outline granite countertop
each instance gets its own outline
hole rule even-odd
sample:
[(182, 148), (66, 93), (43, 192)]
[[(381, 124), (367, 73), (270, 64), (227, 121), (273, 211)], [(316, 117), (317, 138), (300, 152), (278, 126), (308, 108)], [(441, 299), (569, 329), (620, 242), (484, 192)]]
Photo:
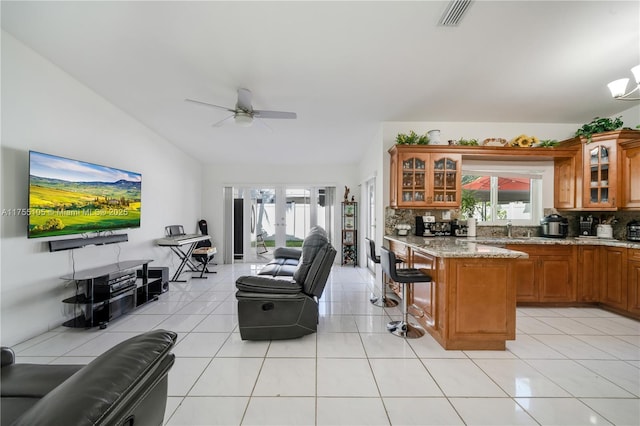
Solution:
[(573, 237), (564, 239), (537, 237), (517, 237), (513, 238), (503, 237), (469, 237), (465, 238), (455, 237), (422, 237), (411, 235), (406, 236), (386, 235), (384, 238), (412, 246), (426, 253), (437, 257), (450, 258), (478, 257), (483, 258), (528, 258), (527, 254), (523, 252), (502, 248), (507, 245), (526, 245), (530, 244), (543, 245), (594, 245), (640, 249), (640, 242), (623, 241), (612, 239)]
[(405, 236), (386, 235), (386, 239), (409, 245), (430, 255), (442, 258), (528, 258), (528, 254), (520, 251), (506, 249), (484, 244), (478, 241), (467, 238), (445, 237), (420, 237), (411, 235)]
[(551, 245), (593, 245), (628, 248), (640, 249), (640, 242), (636, 242), (612, 239), (608, 239), (593, 237), (580, 237), (558, 238), (532, 237), (468, 237), (467, 239), (484, 244), (495, 244), (504, 245), (509, 244), (513, 245), (524, 244)]

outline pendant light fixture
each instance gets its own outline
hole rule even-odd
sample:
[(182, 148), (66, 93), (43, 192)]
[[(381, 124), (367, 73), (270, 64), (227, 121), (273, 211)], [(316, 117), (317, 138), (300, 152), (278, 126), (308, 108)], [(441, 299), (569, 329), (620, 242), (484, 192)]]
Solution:
[(618, 100), (624, 100), (631, 101), (640, 100), (640, 96), (632, 97), (629, 96), (636, 92), (640, 92), (640, 64), (630, 69), (633, 75), (636, 83), (636, 87), (627, 93), (625, 93), (629, 80), (629, 78), (624, 78), (613, 81), (608, 84), (609, 89), (613, 97)]

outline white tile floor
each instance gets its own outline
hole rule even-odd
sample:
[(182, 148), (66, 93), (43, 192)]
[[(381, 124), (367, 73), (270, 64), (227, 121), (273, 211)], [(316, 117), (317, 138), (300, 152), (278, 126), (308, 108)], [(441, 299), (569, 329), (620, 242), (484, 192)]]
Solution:
[(517, 308), (517, 340), (508, 342), (508, 351), (445, 351), (428, 335), (418, 340), (406, 340), (390, 335), (384, 326), (391, 318), (398, 319), (400, 310), (375, 308), (368, 301), (371, 289), (379, 287), (367, 269), (334, 266), (321, 302), (319, 332), (296, 340), (265, 342), (243, 342), (238, 335), (234, 283), (237, 276), (255, 273), (256, 265), (222, 265), (207, 279), (171, 284), (171, 290), (152, 303), (111, 323), (106, 330), (77, 330), (61, 327), (16, 346), (18, 362), (67, 363), (86, 363), (116, 343), (145, 330), (162, 327), (179, 332), (179, 342), (174, 349), (177, 359), (169, 377), (169, 395), (165, 419), (167, 425), (521, 425), (640, 425), (640, 323), (602, 310), (589, 308)]

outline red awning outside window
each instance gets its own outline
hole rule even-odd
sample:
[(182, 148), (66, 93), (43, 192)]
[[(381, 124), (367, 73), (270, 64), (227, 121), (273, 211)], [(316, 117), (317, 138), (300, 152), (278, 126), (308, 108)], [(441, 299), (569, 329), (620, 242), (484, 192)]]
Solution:
[[(530, 178), (504, 177), (498, 177), (498, 184), (499, 202), (521, 201), (525, 202), (529, 202), (530, 186)], [(490, 176), (481, 176), (475, 180), (463, 185), (461, 189), (474, 191), (474, 195), (476, 199), (484, 201), (489, 201), (490, 183)]]

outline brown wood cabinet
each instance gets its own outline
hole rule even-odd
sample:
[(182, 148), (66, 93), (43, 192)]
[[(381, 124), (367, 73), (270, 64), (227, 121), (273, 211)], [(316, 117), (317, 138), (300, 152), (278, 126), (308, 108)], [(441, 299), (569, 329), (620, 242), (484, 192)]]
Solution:
[(628, 297), (627, 310), (632, 314), (640, 316), (640, 249), (628, 249), (628, 269), (627, 273)]
[(420, 269), (425, 273), (430, 275), (433, 281), (425, 283), (417, 283), (412, 286), (411, 299), (411, 313), (418, 318), (422, 317), (426, 323), (433, 324), (440, 323), (437, 318), (436, 286), (437, 278), (437, 267), (436, 263), (437, 259), (433, 256), (420, 251), (414, 251), (412, 258), (412, 267)]
[(576, 165), (581, 157), (577, 153), (572, 157), (555, 159), (554, 166), (554, 206), (558, 209), (571, 209), (576, 207)]
[(617, 192), (618, 181), (617, 166), (618, 161), (617, 156), (617, 142), (614, 138), (588, 144), (583, 144), (583, 173), (582, 204), (584, 208), (589, 209), (589, 208), (601, 210), (614, 209), (618, 207)]
[(640, 209), (640, 139), (627, 142), (621, 144), (621, 193), (621, 207), (627, 209)]
[(575, 247), (560, 245), (555, 246), (545, 245), (507, 245), (507, 249), (522, 251), (529, 255), (529, 259), (518, 259), (513, 262), (512, 278), (516, 285), (517, 302), (574, 302), (576, 298), (576, 260)]
[(426, 208), (430, 207), (441, 208), (454, 208), (460, 206), (461, 184), (461, 168), (462, 158), (460, 154), (440, 152), (436, 152), (432, 149), (423, 146), (395, 145), (389, 151), (391, 155), (390, 170), (391, 181), (390, 188), (390, 205), (394, 208)]
[(627, 248), (611, 247), (601, 247), (601, 277), (600, 302), (605, 305), (622, 310), (627, 310), (627, 273), (628, 269), (627, 260)]
[(601, 261), (600, 254), (600, 247), (596, 246), (578, 246), (577, 288), (577, 302), (599, 302), (600, 274), (600, 265)]
[(632, 130), (620, 130), (593, 135), (590, 144), (583, 138), (574, 138), (562, 142), (559, 147), (575, 150), (575, 157), (555, 157), (554, 162), (554, 205), (557, 210), (614, 211), (620, 209), (640, 209), (640, 131)]

